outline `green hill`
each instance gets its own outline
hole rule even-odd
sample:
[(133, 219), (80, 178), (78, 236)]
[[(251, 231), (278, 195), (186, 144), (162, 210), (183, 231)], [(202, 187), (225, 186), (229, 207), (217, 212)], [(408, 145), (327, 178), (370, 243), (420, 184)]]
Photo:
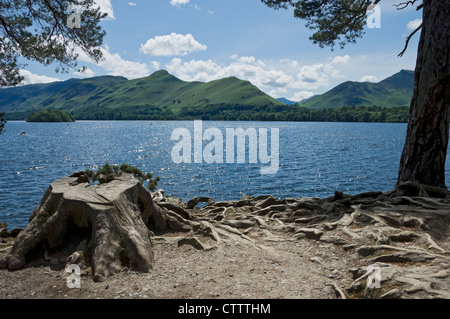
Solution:
[(78, 120), (191, 120), (195, 119), (212, 120), (298, 121), (401, 122), (407, 121), (409, 102), (411, 98), (413, 85), (413, 72), (404, 70), (378, 83), (345, 82), (322, 95), (314, 96), (297, 104), (288, 105), (267, 95), (249, 82), (230, 77), (205, 83), (183, 81), (163, 70), (144, 78), (129, 80), (123, 77), (103, 76), (84, 79), (72, 79), (65, 81), (0, 89), (0, 113), (4, 112), (7, 120), (25, 120), (32, 114), (42, 110), (63, 110)]
[(74, 118), (69, 114), (63, 111), (59, 110), (43, 110), (32, 114), (27, 118), (27, 122), (75, 122)]
[(310, 109), (315, 110), (333, 108), (340, 108), (346, 106), (379, 106), (391, 108), (392, 107), (409, 106), (412, 95), (414, 83), (414, 71), (402, 70), (387, 79), (377, 83), (361, 82), (355, 82), (347, 81), (337, 86), (324, 94), (315, 96), (307, 100), (302, 101), (297, 105)]
[(177, 119), (183, 114), (194, 112), (199, 109), (206, 110), (213, 110), (231, 108), (248, 108), (252, 107), (262, 109), (273, 106), (283, 106), (283, 104), (269, 96), (247, 81), (243, 81), (233, 77), (226, 78), (206, 83), (200, 82), (185, 82), (171, 75), (166, 71), (162, 70), (144, 78), (129, 80), (122, 77), (104, 76), (85, 79), (73, 79), (66, 81), (0, 89), (0, 112), (5, 112), (8, 119), (25, 119), (29, 114), (45, 109), (55, 109), (64, 110), (79, 120), (142, 119)]

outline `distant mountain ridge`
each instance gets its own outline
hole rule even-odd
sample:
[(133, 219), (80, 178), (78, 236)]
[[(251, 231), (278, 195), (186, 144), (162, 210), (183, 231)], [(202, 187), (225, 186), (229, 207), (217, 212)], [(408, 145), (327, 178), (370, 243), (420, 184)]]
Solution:
[(299, 106), (314, 110), (334, 108), (340, 108), (346, 106), (376, 106), (389, 107), (409, 106), (412, 96), (414, 84), (414, 71), (402, 70), (401, 71), (377, 83), (363, 82), (354, 82), (350, 81), (344, 82), (323, 94), (318, 95), (298, 103)]
[[(65, 81), (0, 89), (0, 113), (4, 112), (7, 120), (23, 120), (33, 113), (46, 109), (62, 110), (70, 114), (77, 120), (190, 120), (194, 119), (213, 120), (243, 120), (274, 121), (279, 120), (298, 121), (319, 120), (342, 121), (404, 121), (407, 108), (396, 110), (367, 109), (374, 106), (392, 109), (409, 105), (413, 91), (414, 77), (412, 71), (403, 70), (377, 83), (357, 82), (347, 81), (321, 95), (317, 95), (298, 103), (283, 98), (276, 100), (263, 92), (249, 82), (233, 77), (207, 82), (186, 82), (170, 74), (164, 70), (160, 70), (147, 77), (131, 80), (118, 76), (103, 76), (81, 79), (72, 79)], [(323, 110), (330, 110), (345, 107), (363, 107), (357, 109), (320, 113)], [(351, 114), (341, 116), (338, 112)]]
[(283, 106), (284, 104), (267, 95), (249, 82), (234, 77), (230, 77), (205, 83), (201, 82), (187, 82), (177, 78), (164, 70), (160, 70), (147, 77), (131, 80), (122, 77), (110, 76), (103, 76), (84, 79), (72, 79), (65, 81), (42, 84), (27, 85), (18, 87), (0, 89), (0, 112), (6, 112), (9, 119), (22, 119), (31, 113), (45, 109), (58, 109), (66, 111), (78, 119), (125, 119), (148, 118), (155, 116), (166, 118), (176, 117), (184, 111), (199, 108), (256, 107)]
[(293, 105), (299, 103), (285, 98), (278, 98), (277, 100), (287, 105)]

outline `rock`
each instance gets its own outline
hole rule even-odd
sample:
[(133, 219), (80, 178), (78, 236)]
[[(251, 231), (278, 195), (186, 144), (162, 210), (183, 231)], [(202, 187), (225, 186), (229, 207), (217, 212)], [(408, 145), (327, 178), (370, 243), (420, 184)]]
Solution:
[(94, 275), (94, 280), (101, 281), (121, 270), (120, 251), (124, 252), (131, 267), (143, 272), (148, 272), (152, 268), (153, 260), (153, 253), (148, 226), (155, 223), (154, 218), (160, 211), (153, 202), (151, 195), (141, 182), (129, 174), (123, 173), (120, 177), (116, 177), (108, 183), (87, 187), (86, 183), (77, 183), (78, 177), (68, 177), (54, 181), (44, 195), (40, 205), (33, 211), (29, 225), (17, 236), (6, 262), (8, 269), (12, 270), (22, 268), (27, 262), (24, 256), (44, 241), (51, 248), (61, 247), (65, 238), (78, 238), (75, 247), (85, 238), (79, 238), (80, 234), (87, 233), (91, 239), (88, 252), (91, 257), (90, 265)]
[(296, 233), (295, 237), (302, 237), (302, 236), (310, 239), (319, 240), (323, 234), (323, 232), (317, 229), (313, 228), (301, 228), (297, 230)]
[(192, 225), (196, 222), (194, 222), (187, 220), (173, 211), (166, 210), (167, 222), (168, 229), (179, 231), (187, 232), (192, 230)]
[(186, 237), (188, 238), (183, 238), (178, 241), (178, 247), (185, 245), (189, 245), (199, 250), (206, 251), (212, 249), (212, 247), (207, 247), (196, 238), (194, 237)]
[(166, 200), (163, 188), (152, 193), (152, 198), (155, 203), (160, 203), (158, 202), (164, 201)]
[(86, 174), (85, 172), (77, 172), (73, 174), (68, 177), (75, 177), (78, 179), (74, 182), (77, 183), (90, 183), (89, 178)]
[(331, 244), (338, 245), (346, 245), (347, 243), (347, 241), (339, 237), (335, 236), (321, 236), (319, 240), (322, 242), (333, 243)]
[(184, 218), (190, 219), (191, 218), (189, 212), (188, 212), (183, 208), (170, 202), (159, 202), (157, 205), (161, 207), (163, 207), (176, 213)]
[(193, 226), (193, 232), (196, 234), (200, 234), (210, 238), (214, 240), (219, 243), (221, 242), (221, 239), (213, 225), (209, 222), (205, 221), (202, 221), (197, 224)]
[[(101, 173), (98, 177), (98, 180), (100, 184), (104, 184), (108, 183), (114, 179), (113, 175), (106, 175), (106, 176), (102, 174)], [(79, 180), (75, 181), (76, 182)]]
[(199, 202), (205, 202), (210, 203), (214, 200), (212, 198), (208, 197), (196, 197), (188, 201), (187, 206), (188, 209), (192, 209), (196, 207)]

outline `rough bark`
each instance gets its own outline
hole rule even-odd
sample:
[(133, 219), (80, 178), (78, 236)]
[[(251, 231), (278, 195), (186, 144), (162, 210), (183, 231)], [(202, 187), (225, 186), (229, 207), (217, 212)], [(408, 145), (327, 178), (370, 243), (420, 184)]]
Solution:
[(423, 26), (419, 44), (415, 75), (415, 82), (413, 96), (410, 107), (409, 120), (406, 139), (400, 163), (397, 186), (405, 182), (416, 182), (422, 184), (445, 188), (445, 165), (449, 136), (450, 108), (450, 0), (423, 0)]
[[(70, 245), (77, 248), (67, 251), (71, 255), (75, 249), (85, 256), (89, 256), (88, 263), (91, 265), (95, 281), (100, 281), (120, 271), (124, 262), (130, 267), (142, 272), (150, 272), (153, 262), (153, 252), (150, 237), (149, 223), (155, 223), (161, 213), (160, 208), (153, 203), (151, 194), (139, 181), (129, 174), (123, 174), (108, 183), (90, 186), (85, 176), (69, 177), (57, 180), (51, 184), (43, 198), (41, 203), (34, 211), (30, 218), (30, 223), (19, 235), (16, 239), (6, 262), (6, 267), (11, 270), (22, 268), (27, 264), (29, 254), (39, 245), (43, 244), (47, 247), (61, 249), (65, 246)], [(70, 229), (75, 229), (75, 239), (70, 237)], [(88, 233), (87, 238), (80, 238), (79, 233)]]

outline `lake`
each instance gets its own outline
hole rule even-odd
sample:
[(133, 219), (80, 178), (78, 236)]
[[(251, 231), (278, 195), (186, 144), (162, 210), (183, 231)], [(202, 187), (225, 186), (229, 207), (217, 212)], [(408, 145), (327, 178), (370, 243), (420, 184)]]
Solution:
[[(171, 140), (172, 132), (178, 128), (186, 128), (194, 133), (194, 122), (160, 121), (100, 122), (81, 121), (74, 123), (41, 123), (7, 122), (6, 131), (0, 138), (2, 149), (0, 153), (0, 221), (6, 221), (10, 229), (27, 225), (30, 214), (39, 203), (45, 191), (53, 180), (87, 169), (95, 169), (107, 162), (114, 164), (128, 163), (162, 178), (157, 187), (164, 189), (166, 194), (176, 196), (186, 201), (197, 196), (208, 196), (216, 200), (236, 200), (245, 195), (255, 195), (270, 194), (280, 198), (293, 197), (331, 197), (336, 189), (352, 195), (368, 191), (388, 191), (395, 186), (399, 161), (406, 133), (406, 124), (358, 123), (253, 122), (203, 122), (203, 129), (216, 128), (225, 133), (227, 128), (259, 129), (268, 128), (270, 141), (270, 128), (279, 130), (279, 165), (277, 173), (272, 175), (261, 175), (261, 167), (268, 164), (256, 163), (250, 165), (248, 159), (244, 164), (230, 163), (174, 163), (170, 153), (178, 141)], [(450, 170), (447, 162), (447, 182)], [(27, 135), (19, 135), (24, 130)]]

